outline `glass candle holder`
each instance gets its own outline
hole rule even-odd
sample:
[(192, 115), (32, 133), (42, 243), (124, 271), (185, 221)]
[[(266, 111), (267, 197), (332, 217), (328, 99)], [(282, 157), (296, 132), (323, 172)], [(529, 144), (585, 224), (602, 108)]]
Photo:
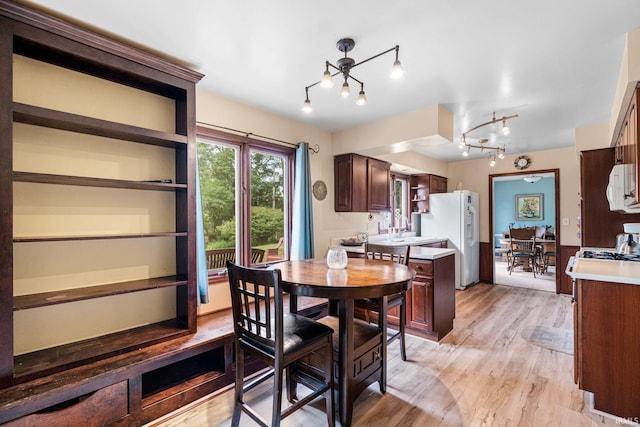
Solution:
[(330, 248), (327, 255), (327, 264), (330, 269), (342, 269), (346, 268), (348, 260), (346, 250), (341, 248)]

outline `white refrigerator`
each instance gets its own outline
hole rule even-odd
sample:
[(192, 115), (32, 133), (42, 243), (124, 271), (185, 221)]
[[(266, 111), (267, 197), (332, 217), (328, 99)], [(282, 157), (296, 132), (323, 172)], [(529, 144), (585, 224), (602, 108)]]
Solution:
[(455, 289), (464, 289), (468, 286), (479, 281), (479, 200), (478, 193), (463, 190), (450, 193), (438, 193), (429, 195), (429, 213), (421, 214), (420, 236), (430, 238), (448, 238), (449, 248), (457, 248), (455, 256)]

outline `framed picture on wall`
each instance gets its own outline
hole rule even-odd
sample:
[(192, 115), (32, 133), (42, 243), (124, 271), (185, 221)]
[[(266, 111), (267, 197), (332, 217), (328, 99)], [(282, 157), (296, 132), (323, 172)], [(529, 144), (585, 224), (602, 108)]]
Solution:
[(543, 220), (543, 193), (538, 194), (521, 194), (515, 195), (515, 202), (516, 220), (522, 221), (533, 220)]

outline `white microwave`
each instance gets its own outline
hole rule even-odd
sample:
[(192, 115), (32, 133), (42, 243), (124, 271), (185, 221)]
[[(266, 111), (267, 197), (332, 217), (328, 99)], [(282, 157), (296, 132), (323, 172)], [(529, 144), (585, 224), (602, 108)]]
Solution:
[(610, 210), (622, 213), (640, 213), (640, 206), (633, 208), (626, 206), (625, 201), (626, 198), (625, 193), (625, 179), (629, 171), (628, 169), (635, 166), (631, 164), (621, 164), (613, 166), (609, 176), (609, 182), (606, 189), (606, 196), (609, 203)]

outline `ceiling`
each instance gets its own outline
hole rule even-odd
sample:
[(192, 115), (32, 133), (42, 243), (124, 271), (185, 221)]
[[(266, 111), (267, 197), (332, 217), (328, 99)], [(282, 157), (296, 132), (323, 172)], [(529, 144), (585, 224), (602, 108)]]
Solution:
[[(297, 0), (264, 1), (158, 0), (22, 0), (27, 4), (48, 10), (173, 59), (206, 75), (198, 86), (222, 96), (330, 131), (342, 130), (439, 103), (454, 114), (454, 143), (419, 149), (424, 154), (450, 162), (462, 159), (457, 143), (462, 132), (495, 116), (520, 115), (509, 122), (510, 136), (501, 136), (498, 125), (486, 127), (473, 134), (506, 147), (507, 155), (574, 145), (574, 128), (608, 122), (624, 48), (625, 33), (640, 27), (640, 0), (546, 0), (526, 1), (492, 0), (406, 0), (399, 2), (367, 0), (308, 2)], [(365, 106), (354, 105), (358, 87), (352, 84), (352, 96), (346, 100), (339, 97), (340, 82), (328, 90), (315, 86), (308, 91), (314, 110), (310, 115), (300, 111), (305, 97), (304, 88), (321, 78), (326, 60), (334, 63), (342, 54), (336, 47), (337, 40), (350, 36), (357, 44), (349, 54), (357, 63), (398, 44), (405, 75), (401, 80), (390, 80), (389, 75), (394, 56), (391, 52), (355, 68), (351, 73), (365, 84), (368, 102)], [(472, 150), (470, 158), (484, 158), (488, 154)]]

